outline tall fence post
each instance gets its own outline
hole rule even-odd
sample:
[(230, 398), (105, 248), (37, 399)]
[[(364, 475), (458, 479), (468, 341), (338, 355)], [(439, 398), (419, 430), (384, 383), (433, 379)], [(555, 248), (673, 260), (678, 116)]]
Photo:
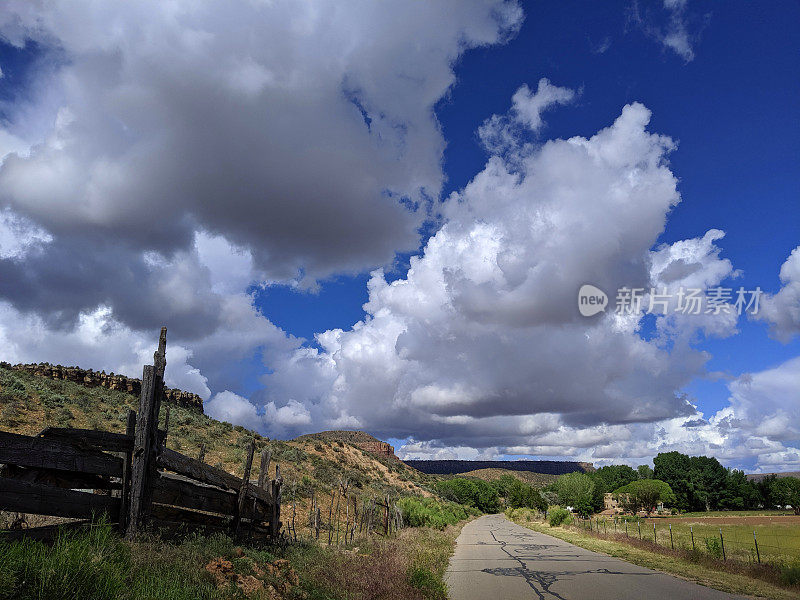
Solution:
[(238, 535), (240, 529), (242, 514), (244, 511), (249, 484), (250, 473), (251, 471), (255, 448), (255, 440), (252, 440), (249, 446), (242, 480), (239, 490), (234, 518), (232, 524), (232, 528), (234, 536)]
[[(260, 467), (258, 481), (258, 487), (268, 492), (270, 491), (268, 487), (269, 466), (271, 459), (271, 451), (265, 447), (262, 451), (260, 457)], [(254, 496), (253, 503), (253, 510), (255, 514), (257, 507), (257, 500)]]
[(693, 526), (690, 526), (690, 533), (691, 537), (692, 549), (694, 552), (695, 548), (695, 543), (693, 533)]
[(658, 544), (657, 543), (656, 524), (654, 521), (653, 525), (654, 539), (654, 543)]
[(149, 514), (152, 496), (152, 484), (155, 474), (158, 437), (158, 418), (163, 389), (163, 376), (166, 363), (165, 353), (166, 349), (166, 327), (162, 327), (159, 342), (159, 347), (154, 356), (154, 365), (144, 365), (143, 370), (139, 410), (136, 422), (134, 447), (131, 468), (131, 480), (127, 534), (129, 538), (135, 537), (144, 527)]
[(154, 366), (146, 365), (143, 370), (140, 402), (135, 431), (135, 438), (131, 469), (131, 480), (127, 534), (129, 538), (134, 537), (144, 525), (145, 520), (150, 508), (151, 490), (151, 482), (156, 450), (157, 426), (157, 417), (160, 394), (156, 394), (157, 378)]
[(669, 527), (670, 537), (671, 549), (674, 550), (674, 544), (673, 537), (672, 526), (670, 523)]
[(723, 560), (726, 560), (726, 557), (724, 544), (724, 540), (721, 527), (720, 529), (719, 527), (719, 531), (721, 543), (721, 548), (722, 552)]
[(640, 540), (642, 540), (642, 536), (641, 527), (640, 521), (637, 521), (637, 525), (639, 537)]
[(757, 540), (756, 536), (756, 532), (754, 529), (753, 534), (756, 554), (759, 565), (761, 562), (760, 558), (760, 554)]

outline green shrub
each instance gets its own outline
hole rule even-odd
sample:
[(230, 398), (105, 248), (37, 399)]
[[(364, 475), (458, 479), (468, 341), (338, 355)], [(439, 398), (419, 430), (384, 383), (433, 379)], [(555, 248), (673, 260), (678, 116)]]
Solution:
[(548, 510), (548, 524), (552, 527), (571, 524), (572, 520), (572, 516), (571, 512), (563, 508), (558, 507), (554, 507)]
[(443, 502), (430, 498), (405, 497), (397, 500), (397, 505), (401, 510), (404, 524), (414, 527), (422, 527), (426, 526), (438, 529), (443, 529), (448, 525), (454, 524), (469, 517), (474, 511), (470, 511), (468, 507), (450, 502)]
[(714, 537), (710, 538), (704, 538), (705, 547), (710, 555), (716, 558), (722, 558), (722, 549), (720, 540)]
[(780, 579), (783, 584), (791, 586), (800, 584), (800, 564), (796, 564), (792, 565), (782, 565), (780, 571)]

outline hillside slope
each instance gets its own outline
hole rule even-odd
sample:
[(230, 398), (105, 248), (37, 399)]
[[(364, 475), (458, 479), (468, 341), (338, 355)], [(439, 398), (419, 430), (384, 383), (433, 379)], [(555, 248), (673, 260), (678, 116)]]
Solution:
[[(308, 438), (289, 441), (271, 440), (244, 428), (215, 420), (195, 410), (169, 404), (170, 415), (167, 447), (190, 456), (198, 456), (201, 444), (205, 446), (205, 462), (241, 476), (247, 447), (255, 439), (257, 455), (266, 446), (272, 451), (272, 471), (279, 463), (284, 481), (284, 503), (295, 506), (298, 529), (307, 522), (310, 496), (314, 492), (325, 512), (333, 491), (344, 481), (348, 482), (350, 494), (357, 499), (384, 498), (388, 494), (394, 498), (405, 495), (430, 496), (429, 477), (396, 460), (367, 452), (346, 441)], [(138, 409), (138, 399), (125, 392), (98, 387), (88, 388), (71, 381), (55, 380), (0, 366), (0, 430), (29, 435), (35, 435), (47, 426), (86, 428), (124, 433), (128, 409)], [(255, 460), (250, 478), (257, 479), (259, 466)], [(161, 427), (164, 428), (165, 404), (161, 411)], [(286, 508), (283, 513), (289, 518), (290, 512)]]
[(458, 476), (469, 477), (473, 477), (487, 481), (495, 481), (506, 475), (510, 475), (518, 479), (524, 483), (531, 485), (537, 488), (542, 488), (553, 483), (557, 479), (557, 475), (538, 473), (527, 471), (517, 471), (500, 468), (483, 468), (470, 471), (459, 474)]

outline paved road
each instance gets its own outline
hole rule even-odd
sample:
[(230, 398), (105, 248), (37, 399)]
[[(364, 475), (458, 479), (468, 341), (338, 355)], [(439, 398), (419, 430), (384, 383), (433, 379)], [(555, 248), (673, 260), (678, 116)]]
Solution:
[(451, 600), (606, 600), (640, 599), (645, 600), (714, 600), (744, 598), (708, 588), (614, 558), (580, 548), (559, 539), (524, 528), (511, 522), (501, 515), (488, 515), (466, 524), (457, 540), (457, 545), (446, 575)]

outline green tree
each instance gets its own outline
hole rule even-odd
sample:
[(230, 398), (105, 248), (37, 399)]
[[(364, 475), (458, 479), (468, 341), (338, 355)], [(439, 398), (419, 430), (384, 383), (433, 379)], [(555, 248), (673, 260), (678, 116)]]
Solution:
[(486, 513), (494, 513), (500, 510), (499, 496), (497, 490), (487, 482), (482, 480), (461, 478), (455, 478), (448, 480), (441, 481), (436, 484), (436, 490), (442, 498), (465, 505), (474, 507)]
[(759, 507), (763, 502), (758, 486), (753, 482), (748, 480), (744, 472), (736, 469), (729, 469), (724, 489), (721, 491), (719, 499), (719, 509), (732, 510), (754, 509)]
[(627, 465), (609, 465), (600, 468), (594, 473), (595, 477), (603, 481), (606, 490), (611, 491), (615, 490), (640, 478), (637, 471)]
[(558, 497), (561, 504), (572, 506), (581, 516), (585, 517), (592, 513), (593, 505), (593, 497), (595, 489), (595, 484), (591, 477), (584, 473), (574, 472), (559, 476), (553, 485), (553, 488)]
[(674, 507), (685, 511), (690, 510), (694, 490), (689, 482), (690, 468), (690, 460), (688, 456), (673, 450), (673, 452), (659, 453), (654, 459), (654, 478), (665, 482), (669, 485), (676, 497)]
[(537, 489), (514, 478), (514, 481), (510, 483), (508, 487), (507, 502), (508, 506), (515, 508), (530, 508), (543, 511), (547, 509), (547, 503)]
[(795, 513), (800, 515), (800, 479), (793, 477), (780, 477), (772, 481), (772, 494), (778, 505), (783, 506), (791, 505)]
[(639, 465), (637, 468), (638, 479), (652, 479), (654, 475), (654, 470), (648, 466), (650, 465)]
[(674, 503), (676, 498), (672, 490), (668, 484), (663, 481), (652, 479), (642, 479), (633, 482), (615, 491), (614, 494), (626, 499), (621, 501), (625, 507), (633, 512), (637, 512), (643, 509), (649, 514), (656, 508), (659, 503), (670, 504)]
[(703, 456), (692, 456), (690, 460), (690, 483), (694, 493), (690, 498), (691, 510), (715, 510), (720, 508), (720, 501), (723, 496), (729, 474), (716, 458)]

